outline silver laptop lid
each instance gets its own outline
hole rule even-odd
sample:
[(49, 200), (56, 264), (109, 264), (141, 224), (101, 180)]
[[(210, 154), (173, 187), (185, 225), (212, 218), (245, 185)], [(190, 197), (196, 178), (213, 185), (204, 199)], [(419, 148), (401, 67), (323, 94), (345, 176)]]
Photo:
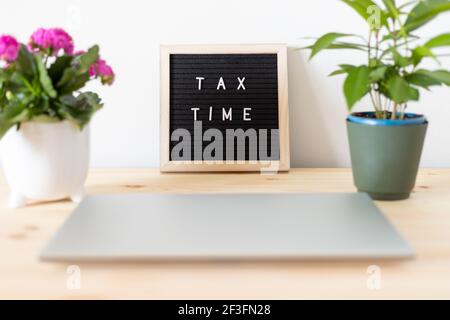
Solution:
[(66, 221), (39, 256), (44, 260), (50, 261), (105, 260), (195, 260), (199, 259), (214, 260), (237, 259), (249, 260), (260, 259), (349, 259), (382, 258), (411, 258), (414, 254), (412, 249), (399, 235), (393, 227), (373, 204), (367, 195), (361, 194), (258, 194), (198, 195), (133, 194), (123, 195), (97, 195), (87, 196)]

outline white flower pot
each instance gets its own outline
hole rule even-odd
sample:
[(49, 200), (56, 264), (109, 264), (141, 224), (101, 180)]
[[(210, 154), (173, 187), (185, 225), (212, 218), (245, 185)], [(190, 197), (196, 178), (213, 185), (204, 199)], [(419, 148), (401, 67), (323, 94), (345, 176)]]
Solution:
[(51, 123), (37, 122), (22, 123), (19, 130), (14, 127), (10, 129), (2, 139), (0, 143), (3, 168), (6, 178), (11, 190), (10, 201), (10, 206), (15, 208), (24, 206), (28, 200), (51, 201), (69, 197), (72, 201), (77, 202), (81, 201), (84, 193), (84, 184), (87, 176), (89, 164), (89, 129), (87, 128), (81, 131), (68, 121)]

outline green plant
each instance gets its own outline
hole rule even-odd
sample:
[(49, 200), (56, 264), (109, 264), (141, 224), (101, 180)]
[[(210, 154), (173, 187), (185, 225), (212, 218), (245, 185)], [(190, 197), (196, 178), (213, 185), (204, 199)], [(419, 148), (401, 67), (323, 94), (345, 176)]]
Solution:
[[(441, 48), (450, 46), (450, 33), (443, 33), (424, 42), (414, 33), (444, 11), (450, 11), (450, 0), (433, 0), (411, 1), (398, 5), (395, 0), (374, 1), (370, 0), (340, 0), (356, 11), (369, 25), (369, 33), (368, 38), (359, 35), (339, 33), (334, 32), (323, 35), (312, 45), (306, 48), (311, 50), (310, 60), (322, 50), (333, 49), (345, 49), (354, 50), (367, 53), (367, 64), (359, 65), (341, 64), (339, 69), (331, 73), (330, 76), (341, 75), (346, 75), (343, 89), (347, 104), (350, 112), (359, 100), (369, 94), (377, 118), (403, 119), (409, 102), (419, 100), (419, 89), (428, 89), (433, 86), (450, 85), (450, 72), (441, 68), (436, 70), (430, 70), (419, 67), (425, 59), (431, 59), (440, 65), (438, 58), (444, 54), (438, 52)], [(346, 41), (351, 38), (359, 40)]]
[(42, 121), (51, 122), (69, 120), (81, 129), (89, 122), (93, 114), (102, 107), (101, 99), (96, 93), (79, 91), (91, 80), (100, 79), (103, 84), (111, 84), (114, 80), (114, 73), (109, 65), (99, 57), (99, 48), (96, 44), (86, 52), (82, 51), (74, 52), (72, 38), (64, 30), (57, 28), (46, 29), (40, 28), (34, 32), (27, 45), (19, 43), (14, 37), (7, 35), (0, 36), (0, 92), (0, 139), (12, 127), (16, 125), (19, 130), (21, 123), (28, 121)]

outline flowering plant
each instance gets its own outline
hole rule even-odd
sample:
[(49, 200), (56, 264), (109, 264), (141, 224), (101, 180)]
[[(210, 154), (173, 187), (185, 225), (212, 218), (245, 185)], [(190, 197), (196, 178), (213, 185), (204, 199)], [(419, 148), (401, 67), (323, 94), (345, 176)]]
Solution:
[(32, 120), (37, 121), (56, 121), (69, 120), (76, 124), (81, 130), (90, 120), (93, 114), (103, 106), (97, 93), (80, 91), (89, 81), (99, 79), (102, 84), (111, 85), (114, 81), (115, 75), (112, 69), (99, 55), (99, 48), (96, 44), (86, 51), (75, 51), (72, 37), (62, 29), (58, 28), (44, 29), (40, 28), (31, 35), (28, 44), (21, 44), (14, 37), (7, 35), (0, 36), (0, 139), (12, 127), (16, 125), (20, 128), (20, 123)]

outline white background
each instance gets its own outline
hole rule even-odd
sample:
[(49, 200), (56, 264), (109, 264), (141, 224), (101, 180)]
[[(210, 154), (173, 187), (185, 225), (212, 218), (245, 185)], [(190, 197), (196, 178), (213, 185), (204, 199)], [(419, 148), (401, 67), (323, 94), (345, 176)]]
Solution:
[[(159, 163), (159, 45), (175, 43), (286, 43), (292, 46), (306, 45), (300, 37), (317, 36), (330, 31), (367, 34), (366, 26), (359, 16), (339, 0), (183, 0), (159, 1), (130, 0), (126, 1), (76, 0), (45, 0), (33, 1), (15, 0), (1, 2), (0, 32), (14, 35), (24, 42), (36, 27), (63, 26), (73, 35), (77, 49), (83, 49), (95, 43), (100, 44), (102, 56), (115, 68), (117, 79), (113, 87), (91, 86), (104, 98), (105, 108), (96, 115), (91, 126), (92, 139), (91, 158), (93, 166), (144, 166), (157, 167)], [(289, 86), (292, 165), (300, 167), (333, 167), (350, 165), (345, 125), (346, 108), (341, 90), (343, 78), (326, 78), (338, 63), (352, 63), (363, 62), (365, 57), (358, 53), (342, 52), (323, 53), (311, 62), (307, 63), (307, 52), (289, 51)], [(423, 157), (422, 166), (450, 166), (450, 89), (438, 88), (431, 93), (423, 93), (421, 102), (411, 107), (413, 111), (425, 113), (431, 122)], [(450, 31), (450, 14), (439, 18), (424, 29), (421, 35), (429, 36)], [(363, 109), (369, 102), (363, 100), (358, 109)], [(448, 58), (444, 63), (444, 67), (450, 67)]]

